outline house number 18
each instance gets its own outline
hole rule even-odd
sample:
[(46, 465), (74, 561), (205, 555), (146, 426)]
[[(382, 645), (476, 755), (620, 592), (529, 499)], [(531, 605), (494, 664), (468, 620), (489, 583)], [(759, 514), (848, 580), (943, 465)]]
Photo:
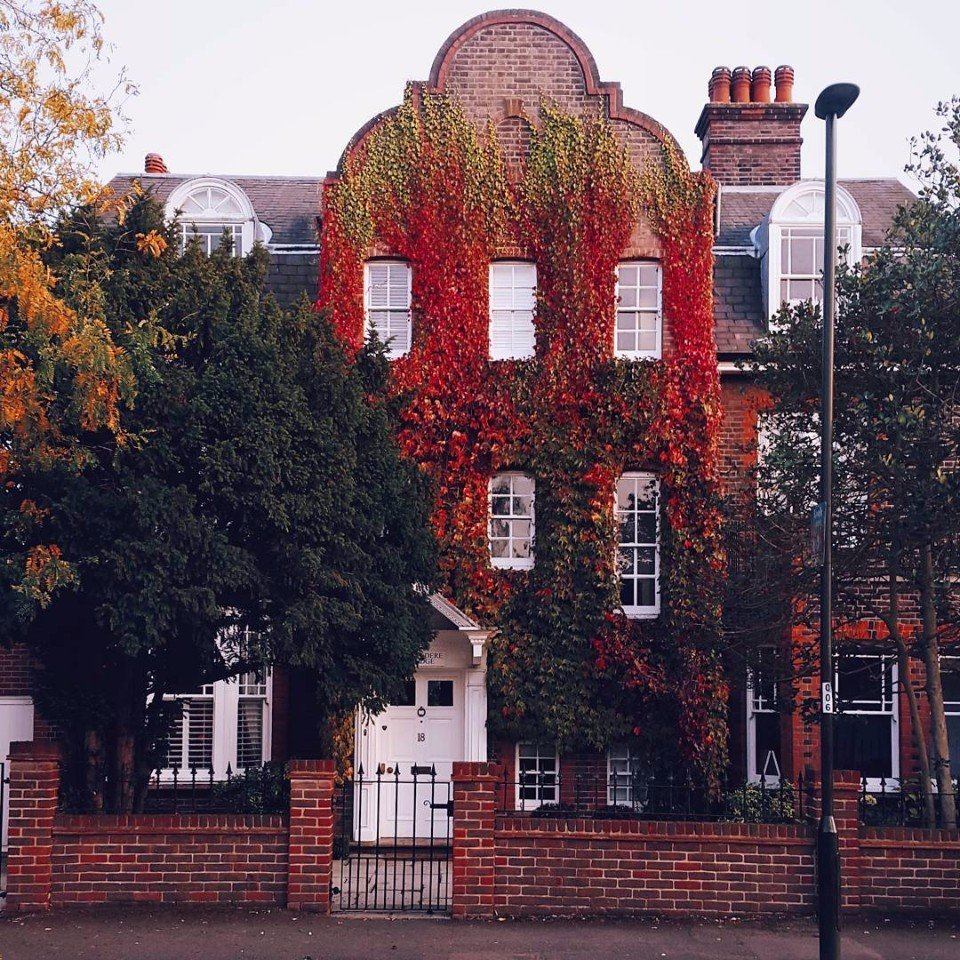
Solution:
[(417, 742), (424, 742), (425, 740), (425, 733), (421, 732), (417, 734)]

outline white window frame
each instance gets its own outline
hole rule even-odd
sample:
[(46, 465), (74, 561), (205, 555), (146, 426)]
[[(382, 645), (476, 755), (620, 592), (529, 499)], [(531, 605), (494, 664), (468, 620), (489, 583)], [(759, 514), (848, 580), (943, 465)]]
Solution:
[[(256, 238), (261, 232), (253, 207), (245, 193), (235, 184), (219, 178), (203, 177), (189, 180), (179, 185), (171, 194), (165, 205), (166, 218), (180, 217), (180, 241), (182, 251), (194, 235), (194, 224), (198, 227), (228, 229), (232, 232), (234, 239), (233, 255), (242, 256), (251, 251)], [(211, 252), (213, 232), (208, 230), (198, 236), (206, 254)], [(190, 201), (207, 204), (199, 211), (184, 211), (182, 207)]]
[[(960, 672), (960, 654), (941, 654), (940, 659), (941, 669), (949, 663), (950, 673)], [(944, 713), (947, 718), (960, 718), (960, 700), (950, 700), (944, 699)], [(949, 738), (952, 752), (960, 753), (960, 743), (955, 744), (952, 734)], [(960, 770), (956, 769), (951, 764), (951, 776), (956, 780), (960, 774)], [(957, 725), (957, 732), (960, 736), (960, 720)]]
[[(662, 302), (662, 267), (658, 261), (637, 259), (620, 261), (617, 266), (615, 290), (616, 303), (615, 308), (613, 336), (614, 340), (613, 347), (614, 356), (627, 359), (660, 359), (662, 355), (663, 325)], [(657, 301), (655, 310), (639, 307), (639, 290), (649, 288), (650, 285), (639, 284), (636, 288), (638, 292), (638, 301), (635, 307), (622, 307), (621, 299), (620, 269), (624, 267), (653, 267), (656, 272)], [(640, 316), (654, 314), (655, 318), (655, 347), (651, 350), (626, 350), (618, 348), (618, 322), (620, 313), (630, 313), (634, 315), (638, 324)], [(639, 325), (636, 332), (639, 339)]]
[[(872, 709), (866, 706), (843, 709), (842, 715), (853, 716), (890, 716), (891, 758), (891, 773), (889, 778), (873, 777), (866, 777), (867, 790), (879, 791), (882, 779), (886, 779), (886, 791), (897, 789), (900, 776), (898, 672), (896, 657), (890, 654), (855, 651), (835, 654), (834, 673), (834, 702), (839, 707), (842, 691), (839, 672), (839, 664), (841, 659), (869, 659), (880, 660), (889, 665), (889, 670), (884, 669), (883, 673), (884, 681), (881, 693), (880, 709)], [(871, 704), (877, 701), (854, 701), (853, 703)]]
[[(546, 804), (560, 804), (560, 765), (559, 754), (555, 746), (540, 742), (530, 741), (516, 743), (515, 754), (516, 786), (516, 809), (524, 811), (537, 809)], [(521, 749), (534, 750), (538, 773), (536, 783), (521, 784)], [(546, 772), (545, 776), (553, 775), (553, 784), (540, 784), (539, 779), (540, 763), (545, 760), (552, 760), (553, 764), (552, 774)], [(529, 798), (522, 795), (522, 790), (535, 790), (535, 798)], [(552, 791), (553, 797), (545, 796), (547, 791)], [(531, 759), (529, 755), (522, 759)]]
[[(778, 714), (779, 691), (777, 682), (773, 681), (773, 693), (771, 701), (756, 692), (754, 681), (754, 671), (748, 666), (746, 684), (746, 745), (747, 781), (756, 784), (763, 782), (767, 785), (774, 782), (779, 782), (784, 773), (779, 767), (767, 777), (762, 766), (759, 773), (754, 773), (758, 768), (756, 729), (758, 715)], [(766, 652), (773, 660), (776, 656), (776, 648), (769, 648)], [(780, 751), (782, 760), (783, 745), (781, 737)], [(767, 758), (763, 758), (765, 767)]]
[[(810, 180), (797, 183), (783, 191), (777, 198), (768, 215), (753, 234), (754, 246), (761, 261), (762, 286), (767, 316), (771, 322), (783, 303), (780, 293), (783, 274), (781, 267), (782, 241), (797, 229), (817, 229), (822, 236), (824, 225), (825, 188), (823, 181)], [(838, 246), (850, 244), (846, 257), (848, 262), (857, 263), (862, 257), (862, 219), (858, 205), (850, 193), (841, 185), (837, 185), (837, 212)], [(843, 231), (849, 231), (845, 241)]]
[[(530, 261), (514, 260), (493, 261), (489, 267), (488, 291), (489, 297), (489, 321), (488, 325), (489, 345), (489, 359), (494, 360), (526, 359), (534, 357), (536, 336), (535, 323), (537, 286), (538, 282), (536, 265)], [(495, 310), (493, 292), (495, 287), (494, 276), (511, 269), (511, 308)], [(502, 349), (494, 345), (494, 333), (495, 313), (511, 313), (511, 349)], [(524, 300), (524, 295), (517, 296), (519, 292), (528, 288), (518, 286), (516, 272), (518, 267), (533, 271), (533, 302), (529, 309), (523, 302), (518, 306), (518, 300)]]
[(396, 258), (381, 258), (379, 259), (366, 261), (364, 265), (364, 336), (369, 339), (372, 328), (370, 314), (374, 309), (371, 303), (371, 291), (372, 283), (370, 278), (371, 268), (377, 266), (385, 266), (389, 269), (403, 267), (406, 272), (406, 302), (403, 308), (388, 307), (384, 308), (376, 308), (375, 312), (385, 313), (405, 318), (406, 343), (398, 343), (396, 336), (385, 340), (388, 359), (396, 359), (408, 353), (412, 346), (412, 267), (407, 261)]
[[(273, 675), (270, 669), (265, 668), (261, 679), (252, 671), (202, 685), (197, 692), (166, 694), (163, 699), (168, 702), (181, 702), (185, 707), (193, 700), (212, 701), (213, 707), (211, 753), (213, 780), (218, 781), (226, 779), (228, 771), (235, 773), (244, 769), (238, 762), (240, 701), (260, 701), (262, 706), (261, 739), (261, 763), (271, 760)], [(221, 652), (229, 663), (253, 646), (257, 634), (246, 626), (226, 629), (218, 640)], [(186, 762), (177, 769), (177, 781), (182, 782), (192, 777), (189, 761), (189, 724), (184, 722), (181, 729), (182, 743), (180, 755)], [(160, 782), (172, 782), (174, 778), (173, 765), (160, 769)], [(198, 782), (209, 779), (211, 767), (198, 768)]]
[[(488, 482), (488, 522), (487, 537), (491, 566), (501, 569), (532, 569), (535, 564), (536, 505), (536, 480), (528, 474), (518, 471), (503, 471), (493, 475)], [(511, 524), (513, 520), (530, 520), (530, 545), (528, 557), (494, 557), (492, 547), (493, 539), (492, 523), (497, 519), (504, 520)], [(531, 482), (531, 506), (529, 518), (519, 514), (499, 514), (495, 516), (493, 512), (494, 484), (498, 479), (507, 479), (511, 480), (509, 496), (512, 500), (515, 495), (513, 491), (513, 478), (521, 478)], [(511, 534), (508, 542), (513, 544), (512, 525)], [(498, 496), (504, 496), (501, 492)]]
[[(628, 744), (614, 744), (607, 749), (607, 803), (611, 806), (637, 806), (636, 799), (633, 794), (637, 770), (641, 759)], [(619, 795), (626, 793), (625, 798)]]
[[(659, 616), (661, 609), (661, 571), (660, 564), (661, 518), (660, 502), (661, 486), (659, 477), (655, 473), (639, 471), (626, 471), (617, 480), (614, 491), (614, 510), (617, 532), (617, 548), (616, 561), (619, 581), (623, 580), (624, 576), (620, 569), (621, 549), (637, 550), (654, 548), (654, 570), (652, 578), (654, 582), (655, 600), (653, 606), (631, 605), (622, 605), (624, 615), (634, 619), (650, 619)], [(619, 507), (619, 485), (621, 481), (631, 481), (654, 482), (656, 502), (654, 511), (656, 522), (656, 540), (655, 544), (635, 542), (627, 543), (621, 539), (621, 517), (624, 512)], [(642, 576), (634, 575), (626, 578), (635, 581), (650, 579), (647, 575)], [(646, 514), (651, 511), (641, 511)]]

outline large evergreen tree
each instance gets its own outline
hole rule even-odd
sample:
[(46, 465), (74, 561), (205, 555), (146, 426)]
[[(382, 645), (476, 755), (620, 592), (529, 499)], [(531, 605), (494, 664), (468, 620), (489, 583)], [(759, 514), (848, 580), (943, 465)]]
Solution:
[[(853, 622), (868, 616), (884, 623), (913, 721), (927, 819), (935, 817), (931, 780), (937, 783), (943, 824), (954, 826), (956, 813), (941, 676), (941, 651), (957, 647), (960, 610), (957, 581), (960, 567), (960, 295), (960, 99), (940, 106), (945, 128), (920, 138), (911, 170), (922, 184), (918, 201), (898, 214), (885, 246), (842, 273), (838, 281), (835, 429), (835, 574), (839, 616)], [(773, 333), (756, 346), (756, 370), (773, 399), (763, 467), (760, 474), (764, 537), (795, 559), (803, 552), (809, 507), (817, 500), (821, 321), (819, 310), (805, 305), (780, 312)], [(815, 601), (793, 608), (815, 612), (817, 567), (780, 566), (793, 599)], [(911, 658), (923, 660), (932, 728), (928, 741), (909, 667)]]
[[(268, 256), (259, 248), (246, 258), (232, 256), (227, 244), (208, 258), (193, 243), (181, 256), (159, 207), (151, 199), (139, 199), (121, 222), (104, 225), (87, 212), (65, 225), (54, 265), (68, 303), (99, 298), (105, 322), (139, 367), (137, 401), (126, 417), (121, 447), (90, 431), (78, 437), (90, 456), (83, 472), (64, 466), (24, 474), (16, 486), (4, 491), (7, 552), (28, 550), (32, 542), (56, 541), (77, 579), (42, 605), (23, 591), (7, 590), (2, 601), (6, 636), (22, 636), (40, 659), (40, 708), (59, 724), (82, 773), (75, 785), (93, 808), (125, 810), (135, 807), (168, 721), (161, 697), (272, 662), (306, 667), (316, 678), (319, 718), (364, 702), (376, 705), (412, 672), (430, 637), (422, 586), (432, 581), (435, 557), (423, 484), (415, 467), (401, 459), (393, 438), (393, 409), (385, 398), (386, 360), (378, 348), (365, 349), (355, 365), (347, 360), (328, 324), (306, 301), (286, 313), (263, 291)], [(257, 650), (226, 650), (222, 638), (249, 629), (263, 639)]]

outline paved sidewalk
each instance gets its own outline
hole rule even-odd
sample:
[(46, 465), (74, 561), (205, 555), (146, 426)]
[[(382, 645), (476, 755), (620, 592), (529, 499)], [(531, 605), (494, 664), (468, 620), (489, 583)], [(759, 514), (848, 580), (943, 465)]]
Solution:
[[(141, 908), (104, 908), (96, 910), (75, 910), (18, 918), (0, 916), (0, 960), (45, 960), (62, 957), (72, 960), (421, 960), (649, 960), (816, 960), (816, 925), (810, 922), (750, 923), (731, 921), (702, 923), (591, 921), (453, 923), (449, 920), (342, 917), (314, 917), (277, 910)], [(958, 960), (960, 956), (960, 924), (934, 923), (895, 924), (881, 920), (847, 920), (843, 946), (843, 960)]]

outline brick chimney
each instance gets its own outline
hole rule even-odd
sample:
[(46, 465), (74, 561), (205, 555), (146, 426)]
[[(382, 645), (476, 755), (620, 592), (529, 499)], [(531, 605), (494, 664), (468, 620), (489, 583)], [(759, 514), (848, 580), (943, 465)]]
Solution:
[(792, 102), (794, 71), (790, 66), (779, 66), (774, 74), (776, 93), (773, 103), (770, 97), (771, 70), (759, 65), (752, 72), (746, 67), (737, 67), (732, 73), (727, 67), (717, 67), (713, 72), (708, 86), (710, 100), (703, 108), (695, 130), (703, 145), (701, 163), (724, 185), (788, 185), (800, 179), (800, 125), (809, 105)]
[(152, 152), (145, 155), (144, 172), (148, 174), (164, 174), (168, 172), (167, 167), (161, 155), (157, 153)]

